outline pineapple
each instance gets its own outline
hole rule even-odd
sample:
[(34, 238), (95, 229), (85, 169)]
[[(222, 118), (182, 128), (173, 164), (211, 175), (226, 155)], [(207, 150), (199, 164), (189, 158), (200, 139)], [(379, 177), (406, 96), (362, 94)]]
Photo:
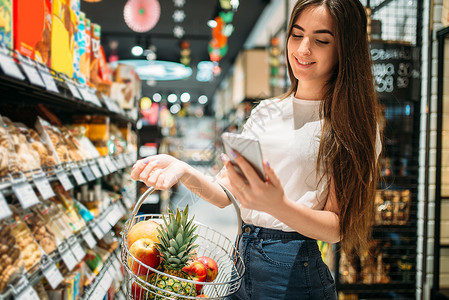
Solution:
[[(155, 243), (163, 259), (161, 263), (164, 273), (174, 276), (178, 278), (191, 279), (190, 275), (183, 271), (182, 269), (193, 255), (193, 250), (198, 246), (193, 243), (197, 239), (197, 235), (193, 233), (197, 227), (193, 225), (193, 219), (188, 221), (188, 205), (183, 212), (177, 209), (176, 214), (169, 211), (168, 220), (164, 217), (165, 228), (162, 224), (158, 229), (159, 237), (159, 243)], [(156, 276), (152, 278), (151, 284), (166, 291), (172, 292), (186, 296), (196, 296), (195, 284), (183, 281), (163, 275)], [(157, 291), (157, 293), (171, 299), (184, 299), (181, 297), (176, 297), (168, 293)]]

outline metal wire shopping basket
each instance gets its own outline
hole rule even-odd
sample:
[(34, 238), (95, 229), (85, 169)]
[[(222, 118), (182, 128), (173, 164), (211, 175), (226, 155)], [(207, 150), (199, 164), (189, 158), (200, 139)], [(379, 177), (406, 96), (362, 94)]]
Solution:
[[(163, 222), (163, 214), (154, 214), (136, 215), (145, 199), (155, 190), (151, 186), (138, 200), (132, 212), (132, 216), (125, 224), (122, 236), (121, 262), (126, 271), (125, 281), (126, 279), (127, 299), (139, 300), (154, 299), (204, 299), (206, 294), (208, 299), (222, 299), (233, 294), (239, 289), (242, 278), (245, 272), (245, 267), (242, 259), (239, 254), (235, 245), (226, 237), (215, 230), (198, 222), (193, 221), (197, 227), (195, 232), (198, 236), (195, 242), (198, 246), (196, 250), (198, 257), (203, 256), (207, 256), (215, 260), (218, 266), (218, 274), (216, 278), (213, 282), (200, 282), (174, 276), (167, 274), (160, 270), (151, 267), (143, 263), (130, 254), (126, 237), (131, 227), (138, 222), (145, 220), (153, 220), (160, 223)], [(179, 284), (200, 284), (203, 286), (197, 296), (188, 296), (179, 294), (175, 292), (160, 288), (155, 285), (155, 281), (147, 280), (151, 276), (166, 276), (179, 281)], [(235, 199), (229, 191), (223, 186), (222, 186), (235, 208), (239, 225), (237, 230), (241, 233), (241, 226), (240, 210)], [(147, 272), (150, 276), (138, 276), (132, 272), (136, 263), (138, 268), (146, 268)]]

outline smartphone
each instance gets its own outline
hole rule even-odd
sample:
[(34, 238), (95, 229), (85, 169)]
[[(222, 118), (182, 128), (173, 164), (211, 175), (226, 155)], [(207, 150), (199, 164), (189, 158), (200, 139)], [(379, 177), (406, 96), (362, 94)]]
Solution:
[(236, 163), (231, 153), (232, 149), (238, 152), (242, 156), (251, 164), (262, 180), (266, 178), (263, 166), (263, 161), (261, 148), (258, 139), (245, 136), (241, 134), (225, 132), (221, 135), (225, 152), (229, 157), (237, 172), (243, 176), (243, 173)]

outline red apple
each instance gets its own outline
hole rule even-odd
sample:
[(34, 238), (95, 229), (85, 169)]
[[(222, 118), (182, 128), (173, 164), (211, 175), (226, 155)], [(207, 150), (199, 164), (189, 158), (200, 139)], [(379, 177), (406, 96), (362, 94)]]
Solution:
[(141, 238), (133, 243), (130, 248), (129, 251), (134, 257), (137, 261), (136, 261), (130, 256), (128, 259), (128, 265), (131, 270), (135, 274), (139, 276), (146, 275), (153, 273), (148, 267), (142, 266), (138, 261), (142, 263), (153, 268), (157, 268), (160, 263), (160, 254), (155, 245), (154, 241), (149, 238)]
[[(131, 289), (131, 294), (134, 300), (145, 300), (150, 299), (150, 293), (143, 288), (142, 287), (140, 284), (135, 281), (133, 281)], [(145, 281), (148, 281), (151, 276), (139, 276), (139, 278)]]
[(159, 223), (156, 222), (152, 220), (147, 220), (136, 223), (131, 229), (130, 229), (127, 236), (127, 240), (128, 248), (130, 248), (134, 242), (142, 238), (149, 238), (153, 240), (155, 242), (159, 242), (158, 236), (159, 234), (157, 230), (158, 226), (159, 228)]
[(198, 261), (202, 263), (206, 266), (207, 272), (206, 282), (212, 282), (217, 277), (218, 273), (218, 266), (216, 262), (212, 258), (205, 256), (203, 256), (196, 259), (196, 261)]
[[(206, 266), (202, 263), (198, 261), (193, 261), (183, 268), (182, 270), (187, 273), (191, 276), (192, 280), (199, 282), (205, 282), (206, 280), (207, 274), (207, 270)], [(201, 284), (195, 284), (196, 290), (198, 292), (202, 289), (203, 285)]]

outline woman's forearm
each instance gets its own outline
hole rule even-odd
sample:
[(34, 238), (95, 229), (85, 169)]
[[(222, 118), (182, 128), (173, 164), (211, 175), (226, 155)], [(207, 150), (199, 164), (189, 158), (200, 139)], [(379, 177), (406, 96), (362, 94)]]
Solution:
[(189, 165), (185, 163), (185, 171), (183, 175), (180, 180), (188, 189), (203, 199), (214, 205), (222, 208), (225, 207), (231, 203), (226, 194), (220, 186), (218, 182), (217, 178), (210, 176), (205, 175), (196, 169)]
[(270, 213), (276, 218), (296, 231), (308, 237), (330, 243), (336, 243), (340, 241), (339, 218), (337, 214), (331, 211), (323, 210), (315, 210), (305, 206), (286, 199), (283, 203)]

